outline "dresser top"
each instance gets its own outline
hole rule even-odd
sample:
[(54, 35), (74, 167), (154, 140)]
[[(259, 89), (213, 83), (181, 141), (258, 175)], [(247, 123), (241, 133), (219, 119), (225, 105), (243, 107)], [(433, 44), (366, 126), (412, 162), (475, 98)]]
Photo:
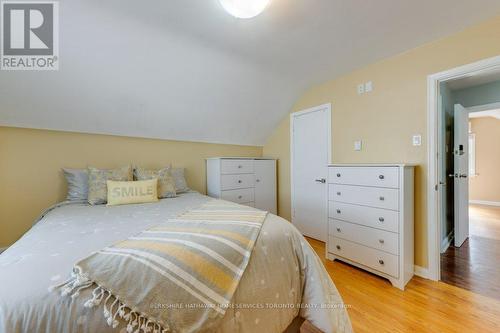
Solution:
[(327, 166), (332, 167), (413, 167), (417, 166), (417, 164), (407, 163), (337, 163), (334, 164), (330, 164)]
[(210, 158), (206, 158), (206, 160), (214, 160), (218, 159), (231, 160), (277, 160), (273, 158), (261, 157), (212, 157)]

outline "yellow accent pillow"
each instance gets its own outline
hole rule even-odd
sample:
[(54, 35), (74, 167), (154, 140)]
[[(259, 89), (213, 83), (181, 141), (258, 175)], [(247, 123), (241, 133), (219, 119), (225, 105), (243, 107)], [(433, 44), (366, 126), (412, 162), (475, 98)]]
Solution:
[(158, 179), (154, 178), (154, 179), (142, 181), (115, 181), (107, 180), (107, 205), (109, 206), (130, 204), (158, 202), (158, 194), (157, 190), (158, 186)]

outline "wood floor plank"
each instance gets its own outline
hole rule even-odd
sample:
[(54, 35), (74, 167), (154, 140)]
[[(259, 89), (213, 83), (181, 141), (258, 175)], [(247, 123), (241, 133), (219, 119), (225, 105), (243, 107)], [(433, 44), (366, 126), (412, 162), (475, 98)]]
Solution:
[(450, 246), (446, 252), (441, 255), (441, 277), (442, 281), (480, 294), (500, 300), (500, 208), (487, 206), (470, 205), (470, 238), (460, 247)]
[(309, 243), (322, 259), (326, 269), (331, 277), (348, 307), (349, 312), (355, 333), (412, 332), (499, 332), (500, 324), (500, 301), (493, 298), (476, 293), (441, 282), (435, 282), (418, 277), (414, 277), (407, 286), (405, 292), (393, 287), (387, 280), (346, 264), (337, 261), (333, 262), (325, 259), (325, 244), (314, 239), (308, 239)]

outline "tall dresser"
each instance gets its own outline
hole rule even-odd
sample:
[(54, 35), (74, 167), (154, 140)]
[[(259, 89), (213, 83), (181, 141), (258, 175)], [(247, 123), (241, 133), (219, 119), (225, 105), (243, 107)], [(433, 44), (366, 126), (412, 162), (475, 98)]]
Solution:
[(367, 165), (334, 165), (329, 166), (328, 182), (329, 212), (327, 251), (327, 259), (343, 261), (388, 279), (395, 287), (404, 290), (405, 286), (413, 276), (414, 264), (414, 166), (401, 164)]
[(222, 199), (250, 206), (264, 210), (277, 215), (277, 192), (276, 169), (276, 160), (263, 158), (225, 158), (210, 158), (206, 160), (207, 182), (207, 192), (209, 196)]

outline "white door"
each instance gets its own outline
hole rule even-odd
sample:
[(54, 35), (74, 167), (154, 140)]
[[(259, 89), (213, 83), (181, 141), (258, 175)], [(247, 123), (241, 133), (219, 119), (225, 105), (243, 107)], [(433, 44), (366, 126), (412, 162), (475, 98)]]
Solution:
[(255, 207), (269, 212), (277, 215), (277, 205), (276, 162), (275, 160), (254, 160), (255, 180)]
[(454, 232), (455, 236), (454, 245), (459, 248), (469, 236), (469, 194), (468, 171), (468, 125), (469, 119), (467, 110), (461, 104), (456, 104), (454, 110), (454, 208)]
[(330, 132), (331, 122), (329, 104), (316, 108), (296, 113), (291, 115), (292, 155), (291, 165), (292, 169), (292, 223), (305, 235), (326, 242), (327, 234), (327, 204), (328, 200), (327, 191), (327, 179), (331, 137)]

